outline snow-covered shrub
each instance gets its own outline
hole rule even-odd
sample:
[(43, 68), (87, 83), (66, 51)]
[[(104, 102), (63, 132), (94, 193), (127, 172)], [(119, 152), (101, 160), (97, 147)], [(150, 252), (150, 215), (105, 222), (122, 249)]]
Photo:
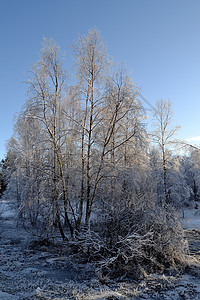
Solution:
[(40, 240), (47, 239), (53, 239), (56, 227), (54, 226), (51, 208), (49, 203), (45, 201), (41, 201), (40, 204), (37, 204), (32, 201), (32, 202), (25, 201), (27, 202), (22, 202), (18, 210), (18, 223), (21, 223), (28, 233), (29, 233), (31, 237), (36, 238)]
[(102, 276), (107, 276), (116, 277), (127, 276), (136, 279), (149, 273), (163, 271), (168, 268), (175, 267), (184, 263), (188, 252), (188, 245), (185, 239), (184, 234), (176, 214), (168, 209), (168, 211), (154, 210), (148, 209), (146, 210), (139, 210), (135, 211), (131, 210), (117, 211), (110, 213), (102, 218), (101, 223), (95, 224), (93, 231), (88, 230), (78, 234), (75, 242), (79, 255), (83, 256), (85, 261), (97, 261), (99, 266), (98, 270)]

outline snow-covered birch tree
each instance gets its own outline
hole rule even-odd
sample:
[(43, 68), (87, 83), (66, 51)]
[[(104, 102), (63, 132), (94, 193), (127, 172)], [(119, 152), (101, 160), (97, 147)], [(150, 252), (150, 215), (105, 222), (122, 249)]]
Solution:
[(165, 101), (167, 100), (160, 99), (156, 104), (154, 111), (154, 124), (153, 122), (154, 129), (151, 134), (151, 135), (153, 142), (157, 144), (161, 152), (162, 157), (163, 179), (164, 190), (165, 200), (164, 206), (169, 203), (170, 199), (170, 192), (168, 188), (167, 175), (167, 166), (168, 162), (167, 151), (170, 148), (168, 147), (173, 145), (173, 139), (179, 127), (173, 125), (173, 116), (172, 105), (170, 101)]

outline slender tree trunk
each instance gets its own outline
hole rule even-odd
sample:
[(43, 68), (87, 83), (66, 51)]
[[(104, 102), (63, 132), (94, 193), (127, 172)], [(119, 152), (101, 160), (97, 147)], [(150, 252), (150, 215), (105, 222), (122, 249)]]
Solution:
[(90, 212), (91, 202), (90, 204), (91, 198), (90, 200), (91, 194), (91, 177), (90, 173), (91, 165), (91, 154), (92, 140), (93, 126), (93, 122), (94, 104), (94, 77), (93, 72), (92, 70), (92, 75), (91, 82), (92, 80), (91, 91), (91, 103), (90, 116), (89, 131), (88, 142), (87, 161), (87, 192), (86, 209), (85, 226), (88, 227), (89, 220), (90, 216)]
[(166, 206), (169, 202), (169, 197), (167, 189), (167, 175), (166, 162), (165, 151), (165, 147), (163, 143), (162, 148), (163, 164), (163, 175), (164, 185), (165, 199), (165, 203), (164, 207), (166, 207)]
[(83, 213), (83, 206), (85, 194), (85, 156), (85, 131), (87, 120), (88, 106), (89, 96), (89, 92), (90, 88), (88, 84), (88, 86), (86, 100), (85, 115), (82, 129), (81, 148), (81, 196), (79, 208), (79, 215), (77, 223), (78, 229), (77, 227), (78, 231), (81, 224)]

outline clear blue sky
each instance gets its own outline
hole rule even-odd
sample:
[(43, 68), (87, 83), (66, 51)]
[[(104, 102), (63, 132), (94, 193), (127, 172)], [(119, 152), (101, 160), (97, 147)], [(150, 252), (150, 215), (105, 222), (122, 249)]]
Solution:
[(172, 100), (176, 123), (182, 126), (179, 137), (184, 139), (200, 136), (200, 0), (194, 0), (2, 0), (0, 8), (0, 105), (1, 112), (0, 121), (0, 159), (4, 157), (5, 151), (5, 143), (11, 136), (13, 132), (13, 116), (21, 110), (26, 98), (26, 85), (22, 82), (26, 81), (26, 74), (30, 68), (31, 64), (35, 63), (39, 57), (42, 40), (43, 36), (54, 39), (66, 55), (66, 66), (71, 64), (71, 51), (68, 47), (77, 39), (78, 35), (86, 35), (88, 30), (96, 26), (101, 33), (109, 53), (117, 63), (123, 62), (132, 73), (132, 79), (142, 86), (142, 94), (154, 105), (157, 99), (163, 98)]

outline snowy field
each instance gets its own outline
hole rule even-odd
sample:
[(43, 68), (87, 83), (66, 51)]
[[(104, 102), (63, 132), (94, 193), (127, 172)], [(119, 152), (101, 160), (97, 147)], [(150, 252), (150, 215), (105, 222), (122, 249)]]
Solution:
[(181, 218), (181, 222), (184, 229), (196, 229), (200, 230), (200, 209), (185, 209), (184, 214), (184, 218)]
[(0, 257), (1, 261), (0, 268), (0, 300), (51, 299), (63, 299), (76, 300), (83, 299), (87, 300), (135, 299), (157, 299), (176, 300), (181, 299), (196, 300), (200, 299), (200, 267), (198, 255), (198, 250), (199, 244), (197, 240), (200, 236), (200, 217), (197, 210), (187, 210), (185, 213), (185, 219), (182, 219), (183, 226), (186, 230), (193, 248), (194, 256), (197, 262), (193, 266), (183, 273), (182, 271), (172, 271), (167, 274), (154, 274), (143, 279), (139, 282), (124, 281), (118, 282), (112, 281), (107, 278), (100, 280), (96, 275), (93, 264), (84, 265), (77, 262), (75, 263), (68, 254), (66, 245), (34, 246), (28, 234), (22, 226), (16, 222), (16, 212), (13, 203), (8, 201), (1, 202), (0, 227)]

